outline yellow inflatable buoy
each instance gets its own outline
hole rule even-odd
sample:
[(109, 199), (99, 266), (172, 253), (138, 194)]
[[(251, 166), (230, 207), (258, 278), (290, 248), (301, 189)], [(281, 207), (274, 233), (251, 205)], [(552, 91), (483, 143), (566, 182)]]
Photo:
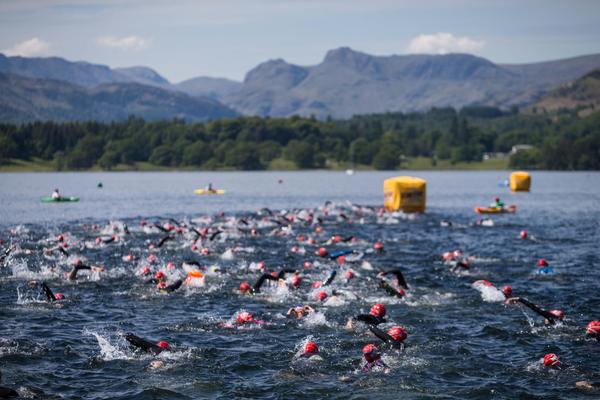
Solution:
[(530, 175), (527, 172), (520, 171), (514, 172), (510, 175), (510, 188), (512, 192), (521, 191), (530, 191), (531, 179)]
[(401, 211), (410, 213), (415, 212), (425, 213), (426, 201), (426, 181), (420, 178), (405, 176), (391, 178), (384, 180), (384, 206), (387, 211)]

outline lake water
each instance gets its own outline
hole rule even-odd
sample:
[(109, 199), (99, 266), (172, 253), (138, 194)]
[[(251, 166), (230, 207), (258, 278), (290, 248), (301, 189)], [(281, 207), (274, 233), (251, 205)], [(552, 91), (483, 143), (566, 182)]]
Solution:
[[(600, 343), (584, 336), (586, 323), (600, 317), (600, 253), (600, 173), (534, 172), (531, 193), (512, 193), (498, 183), (508, 177), (506, 172), (401, 172), (427, 179), (427, 214), (415, 216), (379, 216), (374, 208), (352, 207), (348, 204), (381, 207), (383, 179), (400, 174), (392, 172), (358, 172), (352, 177), (340, 172), (305, 172), (30, 173), (0, 174), (0, 249), (16, 246), (0, 267), (0, 361), (4, 386), (15, 388), (25, 397), (110, 399), (285, 398), (597, 398), (599, 392), (581, 392), (573, 386), (582, 379), (600, 386)], [(403, 353), (383, 348), (383, 358), (392, 371), (361, 373), (361, 348), (367, 343), (382, 344), (364, 327), (345, 329), (347, 318), (365, 311), (378, 301), (386, 305), (389, 322), (384, 327), (403, 325), (409, 334)], [(204, 288), (184, 287), (165, 296), (138, 276), (139, 269), (148, 264), (153, 271), (164, 271), (171, 281), (184, 276), (180, 266), (184, 260), (195, 260), (205, 267), (217, 267), (221, 272), (208, 275)], [(521, 306), (492, 301), (470, 285), (481, 278), (500, 286), (511, 284), (514, 292), (547, 309), (562, 309), (567, 314), (564, 323), (545, 328), (542, 318)], [(263, 260), (269, 273), (284, 267), (301, 270), (302, 285), (296, 291), (266, 283), (262, 294), (245, 296), (235, 290), (243, 280), (252, 283), (261, 275), (252, 266)], [(473, 207), (490, 203), (496, 195), (519, 208), (515, 215), (493, 216), (494, 226), (477, 226)], [(410, 287), (404, 300), (389, 296), (378, 287), (377, 271), (401, 268)], [(167, 339), (174, 351), (155, 357), (132, 350), (119, 333), (132, 332), (151, 340)], [(470, 256), (471, 270), (455, 274), (441, 262), (441, 253), (457, 249)], [(338, 304), (318, 303), (309, 284), (323, 279), (333, 270), (339, 271), (327, 293), (338, 297)], [(50, 304), (26, 288), (28, 280), (44, 280), (56, 292), (65, 293), (67, 300)], [(106, 271), (69, 282), (64, 276), (77, 257)], [(330, 250), (349, 249), (356, 251), (343, 266), (313, 255), (319, 244)], [(324, 360), (309, 364), (294, 356), (309, 337), (318, 343)], [(222, 327), (242, 308), (267, 323), (231, 329)], [(288, 307), (309, 303), (319, 313), (305, 321), (285, 318)], [(321, 222), (283, 221), (279, 209), (297, 213), (303, 207), (321, 218)], [(38, 197), (49, 195), (56, 186), (63, 195), (81, 197), (79, 203), (43, 204)], [(560, 371), (541, 368), (540, 359), (549, 351), (559, 355), (567, 367)], [(141, 220), (162, 225), (177, 221), (183, 231), (167, 233), (139, 225)], [(196, 196), (192, 191), (209, 183), (228, 192), (221, 196)], [(55, 245), (58, 234), (66, 235), (69, 256), (42, 251)], [(536, 260), (544, 257), (556, 271), (552, 276), (536, 276)], [(224, 231), (213, 238), (197, 241), (191, 227)], [(354, 242), (330, 244), (327, 239), (335, 235), (358, 238)], [(386, 246), (383, 254), (372, 253), (372, 246), (378, 239)], [(96, 238), (107, 239), (116, 233), (118, 241), (96, 246)], [(193, 242), (210, 252), (204, 256), (190, 247)], [(161, 248), (149, 248), (168, 235), (172, 236)], [(528, 230), (531, 240), (519, 240), (520, 229)], [(165, 364), (161, 369), (148, 367), (156, 358)], [(353, 270), (357, 278), (346, 281), (345, 271)], [(299, 235), (316, 240), (314, 245), (299, 239)], [(440, 226), (442, 219), (454, 222), (451, 227)], [(122, 258), (130, 254), (136, 259), (130, 262)], [(178, 268), (165, 268), (171, 260)], [(131, 232), (123, 234), (123, 223)]]

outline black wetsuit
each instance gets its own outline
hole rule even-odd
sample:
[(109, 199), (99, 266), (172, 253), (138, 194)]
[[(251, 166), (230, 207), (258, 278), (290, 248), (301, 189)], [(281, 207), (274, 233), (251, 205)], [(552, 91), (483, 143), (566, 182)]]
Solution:
[(369, 325), (368, 328), (372, 333), (384, 342), (394, 348), (399, 349), (403, 349), (405, 345), (401, 342), (395, 340), (387, 333), (383, 331), (377, 327), (373, 325)]
[(323, 283), (322, 286), (326, 286), (330, 285), (332, 281), (333, 281), (337, 274), (337, 272), (336, 270), (332, 270), (327, 278)]
[(68, 279), (71, 280), (76, 280), (78, 271), (83, 270), (90, 270), (92, 269), (91, 266), (84, 265), (82, 264), (78, 264), (80, 265), (75, 265), (68, 275)]
[(357, 316), (356, 315), (356, 319), (369, 325), (376, 325), (387, 322), (387, 320), (383, 317), (377, 317), (370, 314), (361, 314)]
[(165, 350), (167, 350), (153, 343), (135, 335), (131, 333), (126, 333), (125, 338), (129, 343), (138, 348), (146, 352), (155, 354), (159, 354)]
[(178, 279), (171, 284), (166, 286), (163, 288), (159, 288), (159, 291), (168, 293), (173, 292), (178, 289), (182, 286), (183, 282), (181, 279)]
[(558, 321), (560, 320), (557, 316), (543, 309), (531, 302), (524, 298), (519, 297), (517, 301), (518, 301), (529, 308), (533, 311), (547, 320), (547, 324), (553, 325), (554, 324)]
[(266, 280), (278, 281), (280, 279), (284, 279), (285, 274), (288, 273), (292, 273), (296, 272), (296, 270), (290, 269), (283, 269), (275, 276), (272, 275), (267, 273), (263, 273), (255, 283), (250, 291), (254, 294), (255, 293), (260, 293), (260, 289)]
[(163, 246), (166, 241), (174, 239), (173, 238), (173, 237), (169, 235), (168, 235), (164, 237), (154, 246), (158, 248), (159, 248)]
[(42, 282), (40, 285), (41, 290), (43, 291), (46, 296), (48, 301), (52, 302), (57, 300), (51, 289), (49, 288), (45, 282)]
[(0, 399), (4, 399), (17, 398), (20, 396), (19, 393), (12, 389), (5, 387), (0, 386)]

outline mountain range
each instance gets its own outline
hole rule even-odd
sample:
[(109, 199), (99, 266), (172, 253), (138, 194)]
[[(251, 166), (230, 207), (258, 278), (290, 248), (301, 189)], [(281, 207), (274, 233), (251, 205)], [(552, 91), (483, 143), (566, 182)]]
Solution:
[(0, 120), (18, 122), (37, 120), (72, 120), (95, 119), (104, 121), (124, 119), (131, 113), (150, 120), (176, 118), (197, 121), (233, 116), (237, 114), (283, 117), (293, 115), (345, 118), (360, 114), (394, 111), (421, 111), (436, 107), (452, 106), (456, 108), (476, 104), (505, 108), (531, 105), (556, 89), (600, 67), (600, 54), (532, 64), (496, 64), (483, 58), (467, 54), (374, 56), (343, 47), (328, 52), (322, 62), (313, 66), (294, 65), (280, 59), (266, 61), (248, 72), (243, 82), (219, 78), (199, 77), (173, 84), (152, 69), (145, 67), (115, 68), (83, 62), (72, 62), (56, 57), (44, 58), (7, 57), (0, 54)]

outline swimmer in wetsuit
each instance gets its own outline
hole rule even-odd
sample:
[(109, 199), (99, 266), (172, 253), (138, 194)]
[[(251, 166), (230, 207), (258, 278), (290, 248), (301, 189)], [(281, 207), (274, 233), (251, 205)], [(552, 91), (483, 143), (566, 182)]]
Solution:
[(67, 278), (70, 280), (77, 280), (77, 275), (80, 270), (89, 270), (93, 272), (100, 272), (104, 271), (104, 268), (97, 266), (92, 266), (84, 265), (79, 258), (74, 263), (72, 270), (67, 274)]
[(157, 355), (164, 351), (170, 351), (170, 345), (165, 341), (160, 341), (155, 344), (131, 333), (126, 333), (125, 338), (129, 343), (135, 347), (144, 351), (144, 352), (151, 353)]
[(390, 347), (401, 350), (404, 349), (404, 341), (408, 336), (407, 332), (402, 327), (396, 326), (389, 329), (387, 333), (383, 331), (376, 326), (372, 325), (367, 326), (371, 332), (385, 343), (389, 345)]
[(383, 368), (384, 373), (389, 373), (390, 369), (381, 359), (381, 355), (378, 348), (372, 344), (367, 344), (362, 350), (364, 357), (367, 362), (362, 368), (362, 372), (368, 372), (377, 367)]
[(511, 297), (506, 300), (506, 304), (513, 304), (519, 302), (529, 308), (540, 316), (544, 317), (544, 321), (545, 325), (554, 325), (555, 323), (563, 320), (565, 313), (561, 310), (552, 310), (548, 311), (543, 309), (535, 304), (522, 297)]
[(262, 286), (266, 280), (276, 281), (283, 280), (286, 273), (294, 273), (298, 271), (291, 269), (283, 269), (276, 274), (276, 275), (265, 273), (261, 275), (252, 287), (246, 282), (242, 282), (239, 287), (240, 292), (246, 294), (255, 294), (259, 293)]
[[(360, 314), (355, 317), (356, 320), (364, 323), (368, 325), (378, 325), (388, 321), (384, 318), (386, 314), (386, 310), (384, 304), (378, 303), (371, 307), (369, 314)], [(346, 326), (347, 329), (351, 329), (354, 327), (352, 318), (350, 318), (347, 323)]]
[(308, 305), (304, 305), (304, 306), (299, 305), (291, 308), (287, 311), (286, 315), (289, 317), (296, 317), (297, 319), (301, 319), (308, 314), (316, 312), (313, 308)]
[[(380, 280), (379, 287), (383, 289), (391, 295), (401, 298), (405, 295), (405, 291), (402, 289), (408, 289), (408, 286), (404, 277), (400, 269), (395, 269), (393, 270), (380, 272), (377, 276)], [(395, 287), (383, 278), (389, 274), (396, 276), (396, 287)]]
[(162, 281), (157, 284), (157, 289), (162, 293), (171, 293), (175, 291), (181, 287), (183, 283), (183, 280), (179, 279), (178, 279), (172, 283), (167, 285), (166, 281)]
[(59, 301), (65, 299), (65, 297), (62, 293), (58, 293), (54, 294), (50, 288), (49, 288), (45, 282), (30, 281), (27, 286), (32, 289), (37, 287), (46, 297), (49, 302)]

